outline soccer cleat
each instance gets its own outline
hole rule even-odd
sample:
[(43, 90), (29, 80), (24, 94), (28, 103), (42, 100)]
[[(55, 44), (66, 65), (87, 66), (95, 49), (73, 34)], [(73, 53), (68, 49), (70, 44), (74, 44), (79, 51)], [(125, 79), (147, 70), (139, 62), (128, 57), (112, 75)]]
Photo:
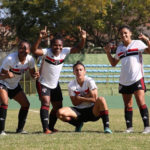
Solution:
[(44, 134), (50, 134), (54, 133), (50, 130), (46, 128), (46, 132), (45, 130)]
[(56, 129), (55, 129), (51, 132), (55, 133), (60, 131)]
[(131, 128), (127, 128), (127, 130), (122, 133), (133, 133), (134, 132), (133, 127), (129, 127)]
[(6, 131), (0, 131), (0, 135), (8, 135), (4, 132)]
[(81, 132), (82, 126), (83, 128), (83, 123), (82, 123), (78, 126), (76, 126), (75, 131), (76, 132)]
[(150, 133), (150, 127), (145, 127), (142, 133), (146, 134)]
[(19, 134), (28, 134), (28, 132), (23, 130), (17, 130), (16, 133)]
[(109, 134), (113, 132), (107, 127), (106, 127), (104, 131), (105, 134), (108, 134), (109, 132)]

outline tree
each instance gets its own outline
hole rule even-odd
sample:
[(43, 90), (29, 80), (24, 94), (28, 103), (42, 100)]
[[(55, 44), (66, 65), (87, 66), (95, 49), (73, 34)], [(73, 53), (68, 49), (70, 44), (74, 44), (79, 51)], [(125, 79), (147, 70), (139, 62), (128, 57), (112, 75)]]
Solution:
[(54, 24), (53, 25), (54, 20), (55, 8), (57, 8), (55, 2), (55, 0), (20, 0), (22, 1), (16, 0), (17, 1), (11, 0), (2, 0), (3, 4), (3, 7), (8, 9), (9, 11), (9, 17), (3, 19), (3, 24), (7, 24), (8, 25), (12, 28), (16, 28), (16, 32), (19, 39), (26, 39), (32, 42), (36, 39), (39, 32), (39, 30), (43, 29), (45, 26), (45, 25), (49, 27), (47, 28), (53, 28)]
[(9, 9), (9, 17), (5, 18), (3, 21), (4, 24), (10, 25), (11, 28), (16, 28), (17, 36), (21, 39), (28, 39), (31, 43), (37, 38), (39, 30), (43, 29), (46, 24), (50, 30), (52, 34), (56, 32), (61, 32), (64, 36), (66, 40), (66, 44), (70, 46), (69, 44), (70, 38), (72, 43), (78, 42), (80, 37), (78, 33), (78, 26), (82, 26), (82, 29), (86, 30), (88, 34), (87, 41), (91, 41), (93, 43), (97, 46), (102, 46), (106, 44), (112, 38), (118, 39), (118, 34), (117, 30), (120, 25), (126, 24), (130, 26), (133, 32), (133, 35), (136, 39), (139, 29), (147, 25), (146, 23), (150, 22), (150, 0), (89, 0), (57, 0), (57, 4), (55, 0), (20, 0), (22, 1), (16, 0), (2, 0), (3, 8)]

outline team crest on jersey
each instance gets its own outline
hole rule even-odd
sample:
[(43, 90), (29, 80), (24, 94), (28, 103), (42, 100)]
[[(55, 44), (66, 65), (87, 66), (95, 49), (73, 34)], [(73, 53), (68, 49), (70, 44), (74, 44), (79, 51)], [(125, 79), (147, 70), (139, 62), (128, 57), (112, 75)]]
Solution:
[(127, 55), (127, 51), (125, 51), (123, 53), (125, 57)]
[(45, 94), (47, 91), (47, 89), (46, 88), (42, 88), (42, 90)]
[(26, 71), (24, 69), (20, 69), (20, 73), (22, 74)]
[(60, 62), (60, 60), (55, 60), (55, 64), (58, 65)]
[(84, 91), (80, 91), (81, 96), (82, 98), (85, 94), (85, 92)]
[(122, 88), (121, 84), (120, 86), (119, 84), (119, 90), (123, 89)]

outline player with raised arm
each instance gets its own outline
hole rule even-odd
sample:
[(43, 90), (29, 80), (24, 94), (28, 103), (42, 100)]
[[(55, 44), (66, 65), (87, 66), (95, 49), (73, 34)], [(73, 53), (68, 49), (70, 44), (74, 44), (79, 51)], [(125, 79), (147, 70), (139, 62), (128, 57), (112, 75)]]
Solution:
[(35, 72), (34, 63), (34, 59), (29, 55), (30, 51), (29, 43), (25, 41), (21, 41), (18, 47), (18, 52), (12, 53), (7, 56), (3, 62), (1, 67), (0, 68), (0, 104), (1, 102), (0, 111), (0, 135), (6, 135), (5, 130), (4, 132), (5, 126), (5, 122), (7, 113), (8, 103), (8, 97), (11, 99), (13, 99), (18, 102), (21, 106), (18, 117), (18, 127), (16, 131), (16, 133), (26, 133), (28, 132), (24, 131), (23, 130), (26, 120), (26, 116), (27, 118), (28, 111), (30, 104), (22, 88), (19, 83), (20, 79), (28, 68), (32, 77), (32, 78), (36, 79), (39, 77), (39, 73), (37, 72)]
[(109, 125), (108, 110), (106, 102), (104, 98), (105, 97), (98, 97), (97, 87), (94, 80), (92, 78), (88, 77), (85, 76), (86, 72), (84, 65), (79, 61), (73, 66), (73, 72), (76, 77), (76, 79), (75, 79), (68, 84), (68, 90), (70, 98), (72, 102), (72, 104), (76, 107), (66, 107), (59, 109), (57, 113), (57, 117), (61, 120), (65, 122), (67, 122), (76, 127), (76, 131), (81, 132), (81, 127), (82, 129), (83, 123), (81, 122), (95, 121), (100, 120), (98, 119), (102, 118), (104, 129), (104, 133), (112, 133), (110, 129), (109, 130)]
[(142, 133), (150, 133), (149, 120), (149, 114), (148, 109), (145, 103), (144, 93), (146, 89), (144, 82), (144, 76), (143, 63), (142, 52), (144, 52), (150, 54), (150, 43), (149, 38), (142, 34), (139, 35), (139, 39), (145, 40), (147, 43), (147, 45), (140, 40), (132, 40), (131, 37), (132, 33), (130, 28), (128, 26), (124, 25), (119, 28), (118, 31), (123, 44), (118, 46), (117, 49), (116, 53), (114, 58), (112, 57), (110, 52), (111, 52), (110, 44), (106, 45), (104, 49), (105, 49), (108, 58), (110, 63), (114, 68), (120, 60), (121, 62), (121, 72), (119, 82), (119, 91), (122, 95), (125, 107), (125, 118), (127, 129), (124, 133), (129, 133), (133, 132), (133, 128), (132, 121), (133, 111), (132, 107), (133, 105), (132, 94), (134, 94), (137, 104), (139, 108), (140, 112), (144, 125), (144, 129)]
[[(59, 80), (59, 76), (66, 56), (70, 53), (76, 53), (84, 47), (86, 39), (86, 33), (85, 31), (80, 29), (81, 36), (81, 40), (79, 44), (76, 46), (72, 48), (68, 47), (63, 47), (63, 39), (61, 35), (59, 34), (54, 37), (51, 41), (51, 48), (38, 49), (40, 43), (43, 38), (47, 37), (47, 29), (45, 26), (45, 29), (40, 31), (39, 37), (32, 47), (31, 52), (35, 55), (39, 56), (43, 56), (43, 62), (41, 63), (40, 70), (40, 77), (38, 81), (37, 82), (37, 89), (39, 96), (40, 101), (41, 99), (41, 106), (40, 113), (41, 121), (43, 128), (43, 132), (46, 134), (50, 134), (54, 132), (58, 132), (58, 130), (54, 129), (57, 119), (56, 113), (58, 109), (62, 108), (62, 101), (63, 99), (62, 94), (58, 80)], [(48, 120), (48, 116), (50, 103), (50, 101), (53, 107), (51, 111)], [(48, 122), (49, 119), (49, 124)]]

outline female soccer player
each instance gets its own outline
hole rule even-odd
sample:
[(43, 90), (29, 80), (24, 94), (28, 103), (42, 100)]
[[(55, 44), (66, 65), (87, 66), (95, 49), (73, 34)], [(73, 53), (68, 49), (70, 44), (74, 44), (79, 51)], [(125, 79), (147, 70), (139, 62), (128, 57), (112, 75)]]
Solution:
[(133, 132), (132, 121), (133, 110), (132, 109), (133, 102), (132, 101), (132, 94), (134, 94), (137, 104), (140, 110), (141, 115), (144, 125), (144, 131), (141, 133), (150, 133), (149, 122), (149, 116), (148, 109), (145, 103), (144, 94), (146, 90), (146, 88), (144, 82), (143, 61), (142, 56), (142, 52), (146, 52), (146, 53), (150, 54), (150, 43), (149, 38), (148, 38), (142, 34), (139, 35), (139, 39), (142, 39), (146, 41), (148, 46), (147, 46), (140, 40), (132, 40), (131, 37), (132, 33), (129, 27), (125, 25), (120, 27), (118, 31), (119, 31), (120, 37), (123, 43), (122, 45), (118, 46), (115, 57), (113, 58), (110, 53), (111, 49), (110, 48), (110, 44), (106, 45), (105, 48), (106, 53), (109, 60), (109, 61), (113, 67), (116, 66), (119, 61), (121, 61), (121, 65), (122, 65), (121, 69), (121, 73), (119, 81), (119, 93), (121, 93), (124, 101), (125, 109), (125, 117), (127, 129), (124, 133), (129, 133)]
[(25, 124), (28, 111), (30, 104), (24, 92), (19, 83), (20, 80), (24, 72), (29, 68), (30, 73), (32, 77), (32, 78), (36, 79), (39, 77), (39, 73), (37, 72), (35, 72), (34, 63), (34, 59), (29, 55), (30, 51), (29, 43), (25, 42), (27, 41), (23, 41), (19, 44), (18, 48), (18, 52), (13, 53), (8, 55), (3, 62), (1, 67), (0, 70), (1, 74), (0, 75), (0, 104), (1, 102), (0, 111), (0, 135), (6, 135), (5, 130), (4, 132), (5, 127), (5, 123), (8, 105), (8, 97), (11, 99), (13, 99), (18, 102), (21, 106), (21, 108), (18, 117), (19, 121), (18, 122), (18, 127), (16, 131), (16, 133), (28, 133), (25, 131), (23, 131), (23, 128)]
[[(81, 35), (81, 40), (79, 44), (75, 47), (72, 48), (68, 47), (64, 47), (63, 49), (63, 40), (61, 36), (59, 35), (53, 38), (51, 42), (51, 48), (39, 49), (38, 48), (41, 41), (41, 40), (47, 36), (46, 30), (45, 26), (45, 30), (41, 30), (38, 40), (36, 41), (31, 50), (32, 53), (38, 56), (43, 56), (43, 61), (40, 68), (40, 77), (38, 81), (37, 82), (37, 89), (39, 96), (40, 101), (41, 99), (41, 104), (40, 115), (43, 128), (43, 132), (46, 134), (50, 134), (54, 132), (55, 132), (59, 131), (53, 128), (56, 123), (57, 119), (56, 113), (59, 108), (62, 108), (62, 101), (63, 99), (62, 94), (58, 80), (59, 80), (59, 76), (66, 56), (70, 53), (75, 53), (82, 49), (84, 47), (86, 39), (86, 32), (82, 30), (80, 31)], [(49, 125), (48, 122), (48, 115), (50, 103), (51, 101), (53, 108), (49, 116)]]
[(67, 122), (75, 126), (77, 132), (81, 132), (81, 127), (82, 129), (83, 123), (81, 122), (94, 121), (98, 121), (101, 117), (103, 122), (104, 128), (104, 133), (111, 133), (111, 130), (109, 129), (109, 125), (108, 110), (106, 102), (104, 98), (105, 97), (98, 97), (97, 87), (94, 80), (92, 78), (88, 77), (85, 76), (86, 73), (84, 65), (79, 61), (77, 61), (77, 62), (73, 67), (73, 72), (76, 77), (76, 79), (75, 79), (68, 84), (68, 90), (70, 98), (72, 102), (72, 104), (76, 107), (65, 107), (58, 110), (57, 114), (58, 118), (65, 122)]

